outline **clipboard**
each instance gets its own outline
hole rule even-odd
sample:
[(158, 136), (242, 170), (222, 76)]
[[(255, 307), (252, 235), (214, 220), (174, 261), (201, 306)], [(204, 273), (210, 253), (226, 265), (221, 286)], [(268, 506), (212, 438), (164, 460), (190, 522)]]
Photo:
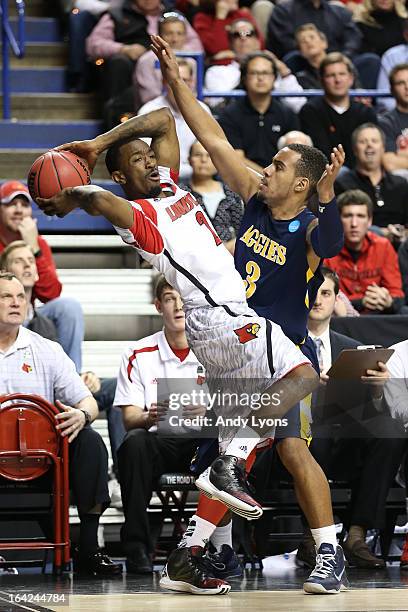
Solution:
[(338, 357), (327, 373), (330, 378), (341, 379), (358, 379), (366, 374), (366, 369), (377, 369), (377, 364), (379, 361), (386, 363), (394, 352), (394, 349), (382, 348), (365, 348), (359, 349), (343, 349)]

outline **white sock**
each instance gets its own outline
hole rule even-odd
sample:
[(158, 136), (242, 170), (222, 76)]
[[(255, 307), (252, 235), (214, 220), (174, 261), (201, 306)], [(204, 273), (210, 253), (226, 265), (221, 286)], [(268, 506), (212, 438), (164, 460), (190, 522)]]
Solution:
[(193, 515), (190, 520), (187, 528), (178, 546), (180, 548), (196, 546), (205, 547), (216, 528), (216, 526), (208, 521), (196, 515)]
[(337, 539), (336, 535), (335, 524), (315, 529), (310, 529), (315, 542), (317, 551), (322, 543), (327, 543), (331, 544), (336, 552), (337, 544)]
[(241, 427), (236, 434), (233, 439), (229, 444), (225, 452), (225, 455), (230, 455), (244, 459), (247, 459), (251, 452), (260, 441), (260, 437), (254, 430), (249, 427)]
[(227, 525), (223, 526), (217, 526), (215, 530), (212, 534), (210, 538), (211, 542), (218, 552), (220, 552), (223, 544), (226, 544), (232, 548), (232, 519)]

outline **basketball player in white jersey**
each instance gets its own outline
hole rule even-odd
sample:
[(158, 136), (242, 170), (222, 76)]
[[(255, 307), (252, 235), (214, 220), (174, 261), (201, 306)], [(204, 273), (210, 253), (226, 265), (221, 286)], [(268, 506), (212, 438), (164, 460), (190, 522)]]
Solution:
[[(263, 508), (250, 496), (245, 477), (245, 460), (263, 437), (273, 437), (274, 429), (269, 422), (271, 418), (282, 417), (289, 408), (309, 394), (318, 383), (318, 378), (310, 363), (284, 334), (279, 326), (257, 315), (247, 306), (242, 278), (235, 269), (233, 258), (221, 242), (208, 218), (193, 196), (177, 186), (179, 147), (173, 118), (168, 109), (161, 109), (143, 116), (135, 117), (92, 140), (69, 143), (59, 148), (72, 151), (88, 161), (91, 172), (99, 155), (107, 150), (106, 165), (114, 181), (121, 185), (128, 199), (121, 198), (95, 185), (65, 189), (51, 199), (38, 199), (37, 203), (45, 213), (62, 217), (77, 208), (81, 208), (91, 215), (101, 215), (110, 221), (126, 243), (135, 247), (142, 257), (161, 272), (182, 297), (186, 314), (186, 331), (190, 346), (206, 370), (208, 381), (224, 379), (253, 385), (249, 390), (270, 398), (256, 414), (257, 418), (269, 419), (263, 426), (241, 428), (232, 439), (230, 430), (224, 437), (223, 454), (213, 464), (210, 494), (222, 501), (234, 511), (249, 518), (259, 518)], [(151, 137), (151, 146), (142, 141), (142, 137)], [(245, 438), (245, 449), (240, 448), (241, 438)]]

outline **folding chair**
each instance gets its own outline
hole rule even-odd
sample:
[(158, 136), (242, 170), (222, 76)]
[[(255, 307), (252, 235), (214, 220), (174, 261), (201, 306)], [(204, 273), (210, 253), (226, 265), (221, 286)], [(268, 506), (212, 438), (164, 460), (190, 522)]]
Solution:
[[(0, 550), (54, 550), (54, 571), (59, 574), (70, 559), (69, 524), (69, 486), (68, 463), (68, 441), (55, 427), (55, 415), (59, 412), (57, 408), (39, 396), (17, 393), (0, 396), (0, 476), (16, 483), (34, 481), (48, 472), (52, 473), (52, 482), (51, 499), (53, 523), (53, 539), (48, 539), (4, 539), (0, 539)], [(15, 518), (24, 514), (24, 508), (15, 510)], [(17, 561), (12, 565), (20, 565)], [(10, 515), (10, 509), (5, 513)], [(0, 518), (4, 512), (0, 511)]]

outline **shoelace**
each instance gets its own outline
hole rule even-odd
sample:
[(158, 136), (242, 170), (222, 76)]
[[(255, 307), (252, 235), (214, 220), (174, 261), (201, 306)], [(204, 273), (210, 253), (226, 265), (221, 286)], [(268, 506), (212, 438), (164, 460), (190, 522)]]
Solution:
[(335, 556), (332, 554), (317, 554), (316, 559), (316, 566), (311, 575), (311, 577), (326, 578), (330, 576), (332, 572), (335, 562)]

